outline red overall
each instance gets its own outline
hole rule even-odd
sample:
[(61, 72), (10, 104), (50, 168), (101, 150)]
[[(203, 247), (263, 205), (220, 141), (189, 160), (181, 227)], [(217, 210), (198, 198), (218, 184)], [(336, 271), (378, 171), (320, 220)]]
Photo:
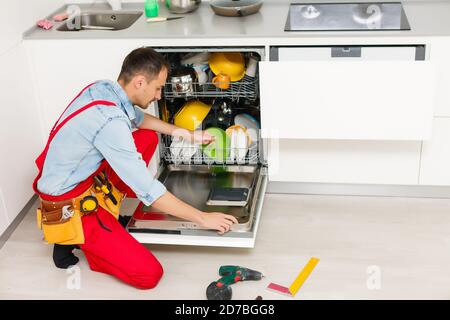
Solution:
[[(109, 274), (139, 289), (149, 289), (156, 286), (163, 274), (162, 266), (153, 254), (144, 246), (132, 237), (108, 211), (100, 207), (96, 212), (82, 217), (82, 221), (85, 243), (80, 245), (92, 270)], [(53, 196), (40, 193), (37, 189), (37, 182), (41, 176), (44, 163), (51, 140), (65, 123), (81, 112), (96, 105), (116, 106), (111, 101), (94, 101), (71, 114), (58, 125), (59, 119), (53, 128), (44, 151), (36, 160), (39, 172), (33, 184), (34, 190), (43, 200), (58, 201), (68, 200), (78, 196), (88, 189), (93, 184), (93, 177), (101, 171), (105, 169), (113, 185), (129, 197), (136, 198), (135, 194), (120, 178), (113, 170), (105, 159), (98, 170), (85, 180), (77, 185), (73, 190), (58, 196)], [(137, 150), (141, 154), (144, 161), (148, 164), (158, 144), (158, 135), (152, 130), (141, 129), (132, 133)], [(100, 226), (95, 214), (97, 214), (101, 221), (110, 231)], [(90, 86), (89, 84), (69, 105), (85, 90)]]

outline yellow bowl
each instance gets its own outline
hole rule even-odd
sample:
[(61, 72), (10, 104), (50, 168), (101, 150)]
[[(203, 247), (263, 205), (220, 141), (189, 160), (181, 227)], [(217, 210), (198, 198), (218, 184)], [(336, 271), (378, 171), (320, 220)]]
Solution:
[(232, 82), (239, 81), (244, 77), (245, 73), (245, 62), (243, 57), (241, 53), (235, 52), (216, 52), (212, 53), (209, 59), (209, 64), (210, 68), (215, 75), (224, 74), (230, 76)]
[(194, 130), (198, 128), (209, 112), (212, 107), (198, 100), (192, 100), (187, 102), (186, 102), (184, 106), (175, 114), (174, 119), (174, 125), (190, 130)]

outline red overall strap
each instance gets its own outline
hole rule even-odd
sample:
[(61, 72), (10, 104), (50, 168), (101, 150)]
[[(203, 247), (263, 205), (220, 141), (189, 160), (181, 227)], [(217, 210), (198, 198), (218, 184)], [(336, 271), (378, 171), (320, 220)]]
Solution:
[(95, 84), (95, 82), (88, 85), (80, 91), (74, 99), (69, 103), (56, 122), (50, 131), (48, 140), (43, 152), (41, 152), (41, 153), (35, 161), (39, 171), (42, 171), (43, 166), (50, 142), (53, 138), (56, 133), (55, 128), (64, 114), (67, 110), (78, 97), (86, 90), (94, 84)]
[(50, 132), (50, 136), (53, 131), (54, 131), (56, 126), (64, 114), (67, 110), (78, 97), (86, 90), (90, 87), (95, 84), (95, 82), (88, 85), (80, 91), (76, 97), (72, 99), (72, 100), (61, 114), (57, 121), (55, 123)]
[[(75, 193), (80, 194), (86, 190), (88, 186), (82, 190), (77, 189), (82, 189), (85, 185), (78, 185), (75, 189), (68, 192), (64, 194), (57, 196), (53, 196), (44, 194), (40, 192), (37, 188), (37, 183), (41, 176), (44, 164), (48, 151), (51, 142), (55, 136), (64, 125), (73, 118), (77, 115), (86, 110), (92, 107), (97, 105), (116, 106), (116, 104), (112, 102), (104, 100), (95, 100), (77, 110), (65, 118), (62, 122), (58, 124), (59, 120), (61, 119), (62, 115), (61, 115), (51, 131), (46, 145), (42, 152), (35, 161), (38, 168), (39, 172), (33, 183), (33, 188), (36, 193), (41, 196), (44, 200), (55, 201), (59, 201), (66, 200), (73, 197), (79, 194), (71, 195)], [(91, 84), (83, 89), (71, 102), (66, 108), (63, 114), (78, 97), (88, 88), (93, 84)], [(94, 172), (92, 176), (96, 174), (98, 172)]]

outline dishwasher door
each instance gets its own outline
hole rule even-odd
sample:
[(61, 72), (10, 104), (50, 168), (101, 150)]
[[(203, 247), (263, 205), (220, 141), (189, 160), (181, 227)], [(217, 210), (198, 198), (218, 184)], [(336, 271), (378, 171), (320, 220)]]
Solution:
[[(235, 216), (239, 223), (232, 226), (231, 231), (221, 236), (215, 231), (203, 229), (193, 222), (182, 220), (174, 216), (159, 212), (150, 206), (146, 206), (140, 203), (128, 225), (128, 231), (139, 241), (143, 243), (152, 243), (232, 247), (254, 247), (259, 222), (267, 183), (267, 175), (266, 168), (259, 165), (230, 165), (226, 166), (216, 165), (167, 165), (162, 169), (158, 179), (166, 186), (169, 191), (182, 200), (205, 212), (221, 212)], [(247, 204), (245, 206), (207, 205), (207, 201), (211, 190), (216, 187), (225, 188), (248, 188), (249, 192)]]
[(271, 61), (260, 61), (261, 128), (263, 138), (357, 140), (426, 140), (431, 137), (435, 90), (436, 72), (431, 61), (424, 59), (423, 46), (380, 46), (376, 47), (271, 47)]

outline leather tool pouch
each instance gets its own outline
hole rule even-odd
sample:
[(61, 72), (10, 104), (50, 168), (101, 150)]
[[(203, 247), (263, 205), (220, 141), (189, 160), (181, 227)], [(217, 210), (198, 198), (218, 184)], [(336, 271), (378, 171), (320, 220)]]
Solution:
[(73, 242), (76, 243), (80, 240), (79, 233), (79, 226), (81, 226), (81, 218), (78, 212), (74, 210), (74, 214), (69, 218), (63, 218), (62, 210), (64, 206), (71, 206), (73, 210), (72, 200), (57, 202), (46, 201), (41, 199), (41, 207), (37, 209), (37, 219), (39, 227), (43, 230), (44, 238), (48, 243), (53, 243), (68, 244)]

